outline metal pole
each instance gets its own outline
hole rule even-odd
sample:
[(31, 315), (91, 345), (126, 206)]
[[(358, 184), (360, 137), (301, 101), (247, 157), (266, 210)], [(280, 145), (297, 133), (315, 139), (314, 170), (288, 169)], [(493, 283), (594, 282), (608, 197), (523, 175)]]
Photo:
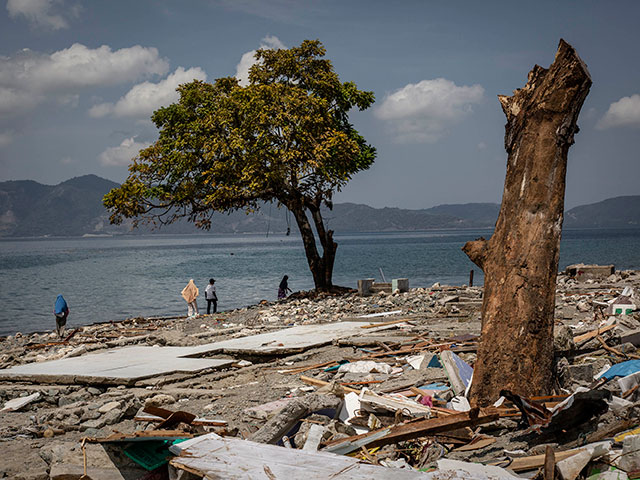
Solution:
[(379, 267), (379, 270), (381, 274), (383, 282), (387, 283), (386, 282), (386, 280), (383, 272), (381, 267)]

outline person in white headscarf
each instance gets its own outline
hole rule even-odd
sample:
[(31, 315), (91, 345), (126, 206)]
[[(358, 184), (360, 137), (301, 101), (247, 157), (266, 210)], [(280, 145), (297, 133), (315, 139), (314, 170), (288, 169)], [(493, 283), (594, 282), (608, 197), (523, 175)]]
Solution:
[(196, 300), (198, 295), (199, 295), (199, 291), (195, 284), (193, 279), (190, 279), (188, 283), (181, 293), (183, 297), (187, 303), (188, 307), (188, 316), (191, 317), (198, 316), (199, 314)]

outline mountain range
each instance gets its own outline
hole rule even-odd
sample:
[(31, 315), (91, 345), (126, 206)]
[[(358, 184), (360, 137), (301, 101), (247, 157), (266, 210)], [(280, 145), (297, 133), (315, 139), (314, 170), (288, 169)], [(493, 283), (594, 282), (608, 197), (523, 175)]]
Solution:
[[(44, 185), (30, 180), (0, 182), (0, 237), (80, 236), (87, 235), (113, 235), (135, 233), (191, 234), (201, 232), (184, 220), (155, 230), (146, 225), (132, 231), (130, 221), (118, 226), (109, 224), (108, 214), (102, 203), (103, 196), (119, 184), (93, 175), (86, 175), (68, 180), (57, 185)], [(477, 203), (442, 205), (426, 209), (374, 208), (363, 204), (339, 203), (331, 211), (326, 210), (324, 214), (328, 227), (338, 232), (370, 232), (415, 231), (435, 229), (489, 228), (495, 225), (500, 206), (493, 203)], [(597, 203), (575, 207), (565, 213), (564, 228), (588, 228), (595, 227), (618, 228), (640, 226), (640, 195), (611, 198)], [(284, 233), (290, 226), (292, 231), (297, 231), (294, 220), (284, 209), (267, 203), (257, 213), (249, 214), (239, 211), (228, 214), (215, 213), (212, 222), (212, 233)]]

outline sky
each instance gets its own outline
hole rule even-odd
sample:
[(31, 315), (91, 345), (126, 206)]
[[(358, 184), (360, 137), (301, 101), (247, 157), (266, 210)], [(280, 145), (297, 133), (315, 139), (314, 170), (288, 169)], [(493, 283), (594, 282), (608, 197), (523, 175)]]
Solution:
[(370, 170), (358, 173), (333, 201), (363, 203), (376, 207), (427, 208), (441, 204), (501, 201), (505, 173), (504, 118), (497, 97), (524, 86), (533, 65), (550, 66), (561, 37), (574, 46), (588, 67), (594, 82), (578, 120), (580, 130), (569, 152), (566, 199), (567, 208), (621, 195), (640, 195), (640, 2), (635, 0), (602, 2), (598, 0), (483, 1), (293, 0), (4, 0), (0, 16), (0, 181), (28, 179), (51, 185), (79, 175), (94, 174), (122, 183), (132, 156), (157, 139), (157, 132), (149, 117), (156, 108), (177, 101), (176, 85), (196, 79), (209, 81), (232, 75), (244, 79), (257, 48), (292, 48), (306, 39), (320, 39), (342, 81), (355, 81), (360, 89), (375, 92), (376, 102), (368, 111), (350, 113), (353, 124), (379, 152)]

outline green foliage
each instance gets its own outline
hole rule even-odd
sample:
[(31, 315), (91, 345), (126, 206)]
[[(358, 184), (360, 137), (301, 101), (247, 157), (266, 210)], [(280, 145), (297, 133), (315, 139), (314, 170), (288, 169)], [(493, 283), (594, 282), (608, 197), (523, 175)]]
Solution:
[(125, 182), (105, 196), (104, 203), (111, 213), (111, 221), (118, 224), (124, 217), (169, 223), (180, 217), (186, 217), (202, 228), (210, 228), (210, 217), (213, 212), (257, 208), (261, 201), (276, 201), (289, 207), (295, 203), (319, 208), (322, 202), (330, 206), (333, 192), (342, 188), (354, 174), (371, 166), (375, 157), (375, 150), (349, 123), (348, 112), (353, 108), (364, 110), (374, 102), (374, 93), (359, 90), (353, 82), (341, 83), (330, 61), (324, 58), (325, 50), (320, 41), (304, 41), (299, 47), (277, 50), (259, 50), (256, 55), (258, 61), (250, 70), (249, 85), (242, 87), (234, 77), (217, 79), (213, 84), (197, 81), (179, 86), (180, 100), (155, 112), (151, 118), (159, 130), (159, 138), (153, 145), (140, 151), (129, 168), (130, 174)]

